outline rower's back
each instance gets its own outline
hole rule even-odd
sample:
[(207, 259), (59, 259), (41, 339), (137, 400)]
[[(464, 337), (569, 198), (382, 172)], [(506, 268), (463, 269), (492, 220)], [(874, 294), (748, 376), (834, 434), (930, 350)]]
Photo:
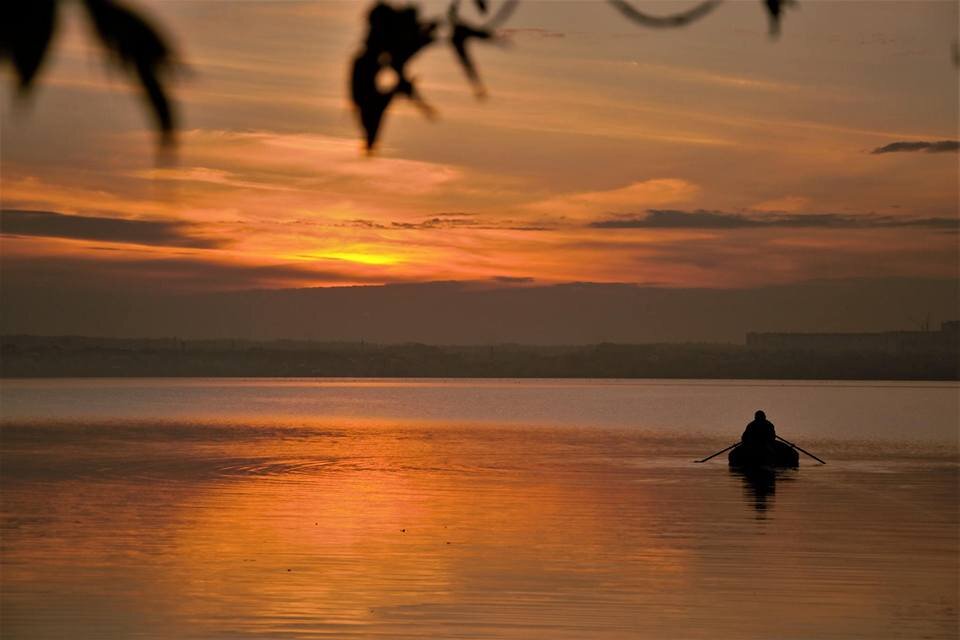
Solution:
[(745, 444), (753, 446), (762, 446), (772, 444), (776, 438), (775, 426), (767, 419), (765, 413), (761, 410), (757, 410), (755, 414), (754, 420), (748, 424), (740, 440)]

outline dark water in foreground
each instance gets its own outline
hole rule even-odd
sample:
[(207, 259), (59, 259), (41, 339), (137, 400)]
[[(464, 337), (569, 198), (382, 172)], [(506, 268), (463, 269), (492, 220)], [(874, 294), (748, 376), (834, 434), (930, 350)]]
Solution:
[[(958, 637), (958, 385), (903, 384), (481, 381), (3, 381), (0, 627), (4, 638), (954, 638)], [(756, 479), (729, 472), (722, 457), (701, 466), (690, 462), (731, 443), (755, 408), (765, 408), (783, 435), (828, 460), (823, 467), (804, 457), (799, 470)]]

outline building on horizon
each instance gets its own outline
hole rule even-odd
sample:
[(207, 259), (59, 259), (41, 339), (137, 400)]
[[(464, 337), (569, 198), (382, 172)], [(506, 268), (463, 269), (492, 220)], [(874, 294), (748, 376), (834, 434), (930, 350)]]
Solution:
[(960, 320), (944, 321), (939, 331), (895, 331), (864, 333), (794, 333), (750, 332), (746, 334), (746, 347), (755, 349), (829, 352), (877, 352), (894, 354), (901, 353), (960, 352)]

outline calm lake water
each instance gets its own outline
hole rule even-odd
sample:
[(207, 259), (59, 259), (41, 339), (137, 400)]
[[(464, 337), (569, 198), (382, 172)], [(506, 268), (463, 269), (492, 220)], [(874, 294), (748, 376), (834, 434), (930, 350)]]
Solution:
[[(4, 380), (0, 386), (2, 424), (0, 626), (3, 638), (950, 638), (958, 635), (958, 498), (960, 387), (954, 383), (427, 380), (101, 380)], [(703, 465), (691, 462), (735, 441), (755, 409), (764, 408), (781, 435), (829, 461), (825, 467), (803, 456), (800, 469), (758, 479), (730, 472), (723, 455)]]

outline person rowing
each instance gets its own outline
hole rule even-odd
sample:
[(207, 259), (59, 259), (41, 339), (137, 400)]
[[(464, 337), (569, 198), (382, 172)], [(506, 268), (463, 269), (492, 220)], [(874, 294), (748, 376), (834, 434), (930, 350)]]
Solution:
[(699, 463), (706, 462), (723, 453), (728, 452), (728, 459), (731, 467), (797, 467), (799, 463), (799, 451), (825, 465), (826, 462), (813, 454), (777, 435), (774, 424), (767, 419), (764, 411), (756, 410), (753, 421), (748, 423), (739, 441), (703, 459), (693, 461)]
[(780, 441), (779, 443), (774, 424), (767, 419), (764, 411), (758, 409), (754, 415), (754, 420), (747, 425), (741, 437), (740, 445), (730, 452), (728, 459), (731, 466), (753, 468), (766, 467), (798, 467), (798, 452)]
[(748, 446), (770, 448), (777, 437), (774, 424), (767, 419), (765, 412), (758, 409), (755, 413), (754, 420), (747, 425), (741, 437), (741, 444)]

